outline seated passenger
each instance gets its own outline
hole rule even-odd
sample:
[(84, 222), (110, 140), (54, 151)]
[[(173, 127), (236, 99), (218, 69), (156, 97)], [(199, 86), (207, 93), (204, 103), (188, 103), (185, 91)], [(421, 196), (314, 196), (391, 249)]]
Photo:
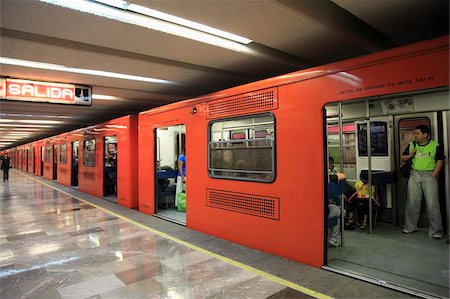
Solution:
[[(363, 221), (361, 225), (359, 220), (357, 224), (361, 229), (365, 229), (368, 225), (369, 203), (368, 173), (368, 170), (362, 170), (360, 174), (360, 181), (355, 182), (355, 187), (357, 191), (357, 196), (350, 201), (349, 208), (349, 215), (348, 224), (350, 225), (354, 223), (355, 221), (353, 217), (354, 211), (357, 210), (358, 212), (358, 216), (363, 215)], [(380, 206), (375, 186), (372, 186), (371, 197), (375, 204), (375, 205)]]
[[(341, 215), (342, 211), (341, 207), (335, 204), (335, 199), (329, 197), (327, 204), (328, 204), (327, 209), (327, 221), (332, 221), (335, 217), (337, 221), (336, 224), (332, 226), (329, 230), (328, 243), (332, 246), (336, 247), (341, 245)], [(334, 174), (330, 174), (330, 184), (337, 184), (341, 181), (345, 180), (345, 176), (343, 173), (339, 173), (335, 172)], [(345, 209), (344, 212), (345, 215)]]

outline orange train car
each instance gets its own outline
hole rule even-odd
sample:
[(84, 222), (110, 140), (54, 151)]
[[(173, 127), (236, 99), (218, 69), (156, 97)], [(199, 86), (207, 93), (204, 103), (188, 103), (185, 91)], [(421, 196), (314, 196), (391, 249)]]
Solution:
[(131, 115), (112, 120), (86, 128), (76, 130), (34, 142), (17, 148), (20, 169), (57, 182), (62, 185), (75, 187), (81, 191), (98, 197), (102, 197), (129, 208), (138, 208), (137, 163), (137, 117)]
[[(139, 211), (184, 224), (190, 228), (231, 241), (317, 267), (327, 264), (326, 253), (325, 198), (327, 194), (327, 156), (334, 150), (328, 146), (332, 133), (330, 121), (343, 115), (362, 132), (352, 132), (363, 140), (363, 127), (355, 119), (368, 122), (385, 121), (389, 129), (396, 116), (435, 110), (448, 119), (449, 53), (447, 36), (425, 42), (296, 72), (221, 91), (205, 96), (172, 104), (140, 113), (139, 120)], [(365, 156), (358, 156), (348, 171), (348, 176), (371, 165), (372, 169), (392, 173), (395, 157), (393, 144), (386, 145), (390, 153), (382, 158), (373, 154), (371, 164)], [(186, 157), (186, 212), (178, 212), (177, 198), (173, 190), (180, 179), (177, 175), (177, 157), (184, 152)], [(394, 189), (385, 190), (387, 218), (390, 222), (395, 202)], [(350, 115), (362, 110), (364, 115)], [(432, 109), (428, 103), (436, 103)], [(377, 143), (372, 139), (372, 147)], [(346, 171), (343, 160), (341, 166)]]

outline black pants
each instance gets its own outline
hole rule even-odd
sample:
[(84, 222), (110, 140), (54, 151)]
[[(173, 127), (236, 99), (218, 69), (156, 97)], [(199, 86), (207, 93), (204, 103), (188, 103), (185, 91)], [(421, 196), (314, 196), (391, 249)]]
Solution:
[(367, 199), (354, 198), (351, 202), (349, 206), (349, 212), (353, 212), (356, 210), (358, 213), (358, 220), (362, 220), (362, 216), (364, 215), (368, 215), (369, 213), (369, 200)]
[(4, 169), (3, 172), (3, 181), (5, 181), (9, 179), (9, 169)]

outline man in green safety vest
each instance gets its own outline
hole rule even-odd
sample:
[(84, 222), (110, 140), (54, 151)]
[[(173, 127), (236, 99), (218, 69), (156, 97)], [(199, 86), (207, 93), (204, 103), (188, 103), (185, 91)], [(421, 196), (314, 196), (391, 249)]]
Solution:
[(406, 205), (404, 228), (402, 232), (407, 234), (416, 232), (421, 210), (422, 192), (424, 195), (430, 224), (428, 235), (432, 238), (440, 240), (443, 236), (442, 224), (438, 194), (438, 182), (437, 177), (443, 165), (443, 161), (445, 158), (443, 148), (434, 140), (430, 139), (430, 128), (424, 125), (418, 125), (415, 130), (414, 135), (416, 143), (411, 142), (406, 148), (401, 157), (402, 161), (405, 162), (412, 159), (412, 168), (410, 177), (408, 183), (408, 197)]

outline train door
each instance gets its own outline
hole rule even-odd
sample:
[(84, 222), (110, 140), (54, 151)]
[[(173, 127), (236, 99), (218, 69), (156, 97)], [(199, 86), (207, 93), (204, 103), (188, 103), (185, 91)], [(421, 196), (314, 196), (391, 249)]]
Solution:
[(25, 169), (28, 173), (29, 167), (29, 149), (26, 149), (26, 169)]
[(79, 157), (79, 141), (74, 141), (70, 144), (72, 144), (72, 152), (71, 171), (71, 186), (76, 187), (78, 187), (78, 179), (79, 163), (78, 165)]
[(53, 168), (52, 166), (53, 173), (52, 178), (54, 179), (52, 180), (57, 180), (57, 160), (58, 162), (57, 155), (57, 144), (53, 145), (53, 154), (52, 158), (53, 158), (52, 162)]
[(44, 167), (45, 151), (45, 147), (43, 146), (41, 146), (41, 152), (40, 169), (40, 176), (43, 176), (44, 174)]
[(112, 136), (106, 136), (104, 142), (105, 147), (104, 150), (104, 197), (108, 200), (117, 203), (117, 160), (118, 151), (117, 142), (117, 136), (116, 135)]
[[(438, 296), (446, 296), (449, 292), (449, 267), (447, 238), (437, 239), (429, 238), (427, 210), (423, 202), (418, 232), (410, 234), (402, 233), (407, 197), (407, 180), (399, 174), (400, 156), (409, 142), (413, 140), (415, 127), (422, 124), (431, 127), (431, 138), (437, 141), (444, 149), (446, 159), (442, 170), (439, 175), (439, 193), (441, 216), (444, 230), (448, 230), (449, 192), (449, 181), (448, 177), (449, 165), (449, 135), (448, 131), (450, 103), (448, 91), (443, 91), (399, 96), (387, 96), (327, 105), (325, 109), (327, 145), (325, 153), (336, 161), (329, 172), (345, 173), (347, 179), (338, 184), (333, 184), (332, 176), (328, 176), (325, 201), (331, 212), (330, 204), (338, 212), (336, 217), (327, 218), (325, 232), (327, 269), (354, 276), (377, 283), (414, 294)], [(337, 241), (329, 237), (334, 234), (340, 237)], [(365, 171), (367, 180), (361, 179)]]
[[(178, 195), (178, 193), (185, 193), (185, 184), (182, 183), (181, 178), (178, 174), (178, 161), (181, 154), (185, 155), (184, 150), (186, 142), (186, 128), (184, 124), (175, 126), (159, 128), (155, 130), (155, 149), (156, 147), (155, 163), (156, 167), (155, 172), (156, 183), (155, 181), (155, 207), (156, 215), (162, 218), (185, 225), (186, 223), (186, 216), (185, 209), (186, 203), (185, 201), (187, 197), (182, 194)], [(178, 202), (179, 199), (185, 202)], [(188, 165), (184, 162), (185, 167)]]
[(33, 174), (37, 173), (36, 172), (36, 148), (33, 147), (32, 152), (32, 160), (33, 170)]
[[(420, 113), (416, 114), (399, 115), (394, 117), (394, 126), (396, 150), (395, 151), (396, 165), (402, 165), (401, 159), (401, 155), (410, 142), (414, 140), (414, 134), (415, 128), (419, 125), (424, 125), (431, 128), (432, 139), (438, 140), (438, 136), (437, 113)], [(407, 187), (408, 179), (402, 177), (401, 173), (397, 172), (397, 186), (395, 212), (396, 214), (394, 219), (398, 225), (403, 225), (405, 217), (405, 210), (407, 198)], [(418, 226), (424, 228), (428, 226), (428, 218), (426, 213), (421, 213)], [(425, 203), (423, 200), (422, 205), (422, 211), (426, 211)]]

